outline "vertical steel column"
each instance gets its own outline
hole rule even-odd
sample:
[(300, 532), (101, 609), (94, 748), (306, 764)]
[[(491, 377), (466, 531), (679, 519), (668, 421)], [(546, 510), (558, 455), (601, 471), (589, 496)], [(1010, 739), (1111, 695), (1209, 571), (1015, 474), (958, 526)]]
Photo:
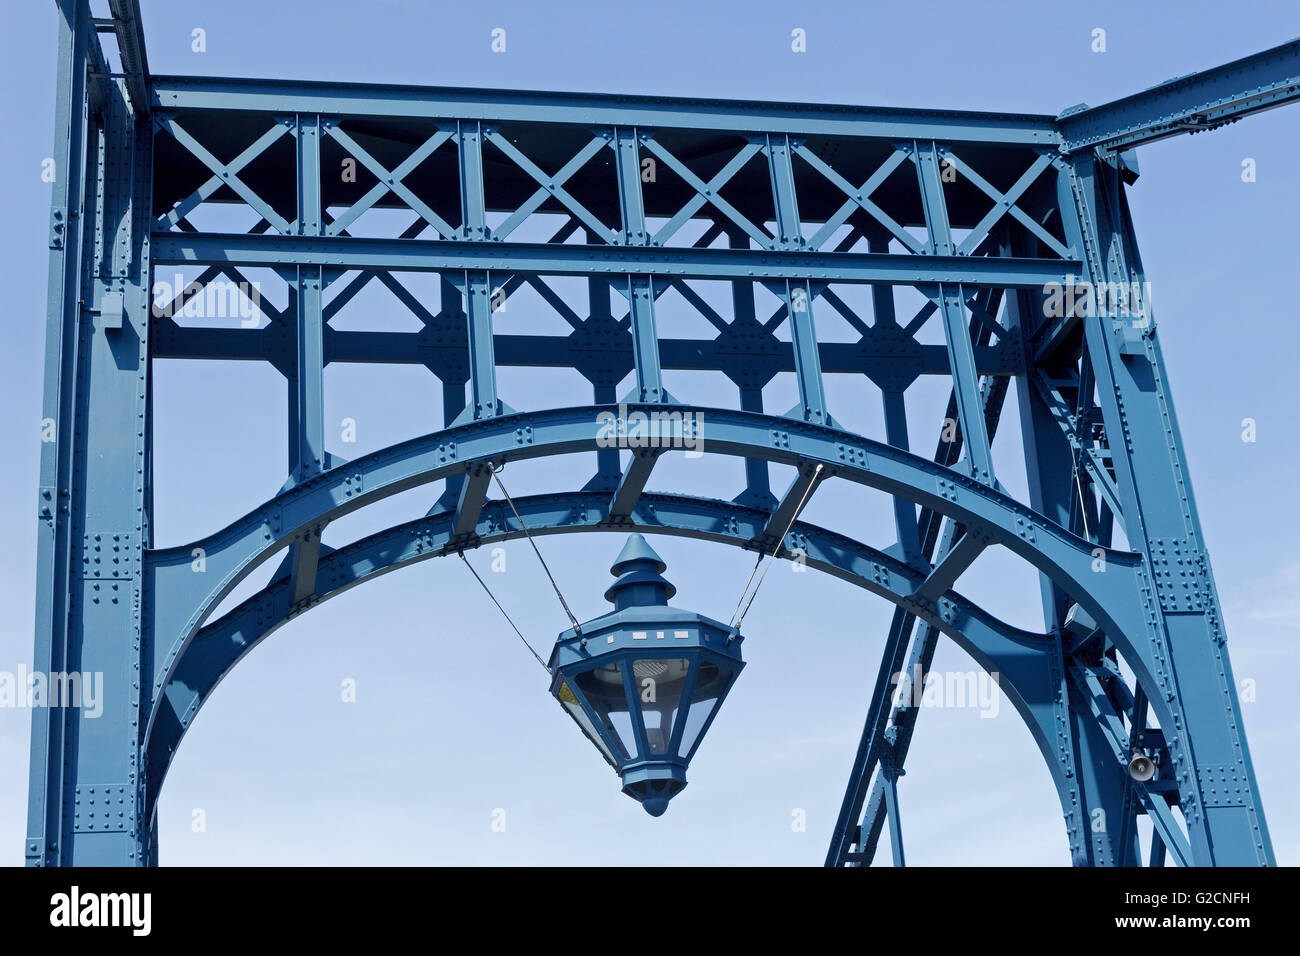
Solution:
[[(291, 298), (294, 318), (295, 356), (290, 387), (290, 482), (304, 482), (330, 467), (330, 457), (325, 448), (324, 399), (324, 352), (323, 269), (319, 266), (297, 265), (291, 277)], [(298, 114), (293, 120), (296, 148), (297, 215), (295, 232), (299, 235), (324, 235), (321, 189), (320, 144), (322, 125), (318, 114)], [(292, 574), (291, 601), (297, 607), (313, 598), (325, 523), (319, 523), (292, 545), (288, 559)]]
[[(38, 511), (37, 576), (34, 668), (47, 674), (64, 671), (69, 649), (69, 566), (75, 522), (71, 505), (75, 450), (74, 406), (80, 342), (78, 295), (81, 264), (81, 218), (85, 139), (84, 109), (89, 10), (86, 0), (59, 0), (59, 48), (53, 157), (57, 168), (51, 199), (42, 436)], [(63, 753), (66, 741), (64, 716), (58, 709), (48, 708), (32, 712), (30, 785), (25, 855), (28, 865), (57, 864), (63, 857)]]
[[(121, 82), (110, 85), (100, 116), (92, 115), (83, 140), (84, 81), (90, 24), (85, 0), (64, 0), (60, 5), (60, 78), (55, 156), (59, 164), (53, 198), (45, 419), (39, 518), (36, 666), (45, 682), (44, 706), (34, 706), (29, 826), (25, 855), (29, 865), (140, 865), (151, 860), (150, 823), (144, 817), (139, 735), (143, 709), (141, 672), (150, 654), (143, 619), (143, 553), (148, 541), (148, 412), (149, 248), (151, 132), (133, 120)], [(86, 143), (94, 161), (83, 167)]]
[[(443, 413), (443, 427), (450, 427), (466, 413), (466, 377), (455, 378), (453, 369), (444, 369), (442, 373), (449, 376), (441, 379), (441, 386)], [(439, 274), (440, 296), (440, 317), (453, 321), (460, 321), (461, 293), (454, 282), (445, 274)], [(464, 480), (464, 475), (453, 475), (446, 479), (443, 492), (431, 509), (430, 514), (456, 507)]]
[[(790, 327), (795, 369), (800, 397), (800, 407), (794, 410), (795, 416), (816, 424), (827, 424), (831, 421), (826, 408), (822, 370), (812, 310), (813, 297), (810, 282), (804, 281), (785, 281), (781, 293), (786, 305)], [(800, 223), (792, 162), (792, 141), (788, 135), (768, 135), (766, 150), (773, 193), (779, 248), (793, 250), (802, 248), (805, 244)]]
[(291, 473), (295, 481), (302, 481), (318, 473), (326, 467), (327, 457), (324, 445), (324, 407), (323, 384), (324, 356), (324, 329), (321, 268), (317, 266), (298, 266), (295, 271), (294, 284), (296, 350), (294, 366), (295, 374), (290, 384), (291, 394), (290, 432), (292, 439), (290, 454)]
[(481, 270), (465, 271), (468, 348), (470, 359), (470, 411), (474, 420), (489, 418), (499, 414), (500, 407), (496, 389), (494, 347), (491, 316), (492, 306), (488, 272)]
[[(290, 382), (290, 473), (293, 481), (302, 481), (319, 473), (328, 466), (324, 442), (324, 351), (323, 280), (321, 266), (296, 266), (291, 281), (295, 306), (295, 332), (296, 352), (293, 378)], [(320, 118), (316, 115), (298, 115), (295, 120), (298, 202), (297, 235), (323, 235), (320, 168)]]
[[(650, 276), (628, 275), (626, 293), (629, 302), (636, 380), (633, 400), (644, 403), (657, 403), (665, 400), (654, 310), (654, 288)], [(628, 245), (644, 245), (648, 241), (641, 188), (639, 152), (640, 135), (634, 127), (617, 127), (612, 131), (621, 217), (622, 242)]]
[[(611, 297), (613, 283), (604, 276), (591, 275), (587, 277), (588, 307), (586, 322), (597, 328), (608, 328), (614, 325)], [(622, 474), (619, 448), (607, 447), (596, 450), (597, 465), (595, 475), (584, 485), (584, 489), (612, 491), (617, 488)], [(593, 403), (599, 405), (618, 404), (617, 383), (602, 379), (592, 382)], [(600, 241), (588, 229), (587, 234), (588, 244)]]
[[(911, 565), (924, 561), (918, 531), (916, 507), (914, 503), (895, 495), (892, 502), (901, 557)], [(906, 412), (905, 385), (895, 389), (882, 387), (882, 401), (887, 443), (904, 450), (910, 450)], [(896, 328), (897, 322), (893, 286), (878, 284), (871, 287), (874, 320), (873, 327)], [(871, 253), (884, 254), (888, 252), (888, 237), (879, 230), (872, 230), (868, 237), (868, 248)]]
[[(766, 461), (744, 458), (746, 483), (744, 491), (734, 499), (739, 503), (762, 510), (770, 510), (776, 507), (777, 501), (771, 490), (770, 469)], [(756, 315), (754, 282), (733, 279), (730, 283), (733, 314), (732, 324), (741, 330), (756, 330), (760, 328)], [(757, 378), (737, 384), (741, 410), (760, 414), (764, 412), (763, 383)], [(726, 232), (729, 248), (734, 249), (749, 249), (749, 237), (740, 229), (731, 229)]]
[(654, 313), (654, 294), (653, 281), (649, 276), (629, 275), (627, 291), (629, 302), (632, 331), (636, 380), (636, 401), (647, 403), (656, 403), (665, 400), (665, 391), (663, 386)]
[[(1191, 488), (1150, 303), (1142, 290), (1136, 315), (1118, 319), (1095, 307), (1084, 318), (1086, 348), (1094, 374), (1120, 493), (1129, 545), (1143, 554), (1147, 585), (1141, 596), (1148, 625), (1145, 634), (1126, 635), (1136, 646), (1135, 669), (1150, 670), (1146, 691), (1161, 714), (1161, 722), (1172, 760), (1196, 865), (1257, 865), (1275, 863), (1241, 721), (1240, 708), (1226, 646), (1221, 612)], [(1058, 192), (1071, 246), (1083, 253), (1086, 280), (1095, 290), (1103, 283), (1123, 283), (1123, 288), (1141, 290), (1144, 276), (1117, 170), (1091, 155), (1079, 157), (1058, 179)]]
[[(473, 420), (493, 417), (502, 411), (497, 393), (492, 325), (492, 306), (489, 273), (484, 270), (465, 270), (464, 275), (464, 292), (466, 304), (468, 347), (470, 362), (470, 398), (469, 413)], [(458, 146), (462, 215), (461, 238), (471, 240), (485, 240), (488, 236), (482, 164), (482, 142), (486, 133), (481, 122), (458, 122), (456, 139)]]

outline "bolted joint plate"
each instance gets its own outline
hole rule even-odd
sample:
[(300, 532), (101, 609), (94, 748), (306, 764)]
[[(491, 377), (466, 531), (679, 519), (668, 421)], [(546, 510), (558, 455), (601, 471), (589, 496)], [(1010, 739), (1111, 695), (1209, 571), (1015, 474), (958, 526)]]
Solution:
[(81, 552), (81, 572), (83, 580), (129, 581), (134, 578), (138, 564), (137, 548), (139, 537), (138, 532), (114, 531), (98, 531), (86, 533), (83, 537)]
[(134, 831), (136, 814), (136, 793), (134, 784), (90, 784), (75, 787), (73, 831), (77, 833), (129, 832)]
[(1210, 605), (1208, 576), (1203, 552), (1192, 538), (1151, 538), (1149, 554), (1153, 578), (1161, 609), (1166, 613), (1197, 613), (1205, 611)]
[(1232, 807), (1246, 807), (1251, 799), (1251, 790), (1249, 781), (1239, 774), (1236, 765), (1225, 764), (1223, 765), (1201, 765), (1196, 769), (1201, 785), (1202, 800), (1205, 808)]

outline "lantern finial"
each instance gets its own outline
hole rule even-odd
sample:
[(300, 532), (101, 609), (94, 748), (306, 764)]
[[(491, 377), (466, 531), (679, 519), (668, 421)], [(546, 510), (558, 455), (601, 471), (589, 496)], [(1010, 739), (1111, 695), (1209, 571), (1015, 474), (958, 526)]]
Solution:
[(622, 550), (609, 571), (618, 579), (605, 591), (605, 598), (615, 605), (616, 611), (636, 606), (664, 606), (676, 594), (676, 588), (661, 575), (667, 565), (640, 534), (632, 534), (628, 538)]

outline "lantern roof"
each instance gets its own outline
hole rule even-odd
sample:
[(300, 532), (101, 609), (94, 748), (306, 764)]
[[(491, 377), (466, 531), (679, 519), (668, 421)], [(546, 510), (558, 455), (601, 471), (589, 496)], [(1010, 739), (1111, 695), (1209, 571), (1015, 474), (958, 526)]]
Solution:
[(668, 567), (641, 534), (632, 534), (628, 538), (621, 552), (609, 571), (617, 578), (603, 596), (620, 610), (635, 606), (666, 606), (668, 601), (676, 594), (676, 588), (661, 575)]

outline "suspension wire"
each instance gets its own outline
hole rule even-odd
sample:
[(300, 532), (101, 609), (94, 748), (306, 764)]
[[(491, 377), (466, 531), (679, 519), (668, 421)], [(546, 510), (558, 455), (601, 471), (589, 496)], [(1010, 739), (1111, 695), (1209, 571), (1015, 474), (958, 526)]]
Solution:
[[(785, 529), (777, 540), (759, 579), (738, 618), (734, 618), (730, 626), (733, 631), (738, 629), (753, 602), (775, 559), (776, 554), (780, 551), (786, 538), (816, 485), (816, 479), (823, 469), (823, 463), (818, 463), (813, 473), (812, 479), (800, 500)], [(751, 571), (751, 581), (754, 576)], [(745, 595), (742, 591), (742, 601)]]
[(492, 601), (500, 611), (524, 645), (541, 666), (549, 672), (547, 666), (513, 621), (490, 589), (470, 563), (461, 550), (458, 555), (474, 577), (482, 587)]
[(1080, 505), (1080, 514), (1085, 533), (1085, 538), (1091, 540), (1087, 519), (1087, 508), (1083, 490), (1081, 485), (1080, 470), (1076, 450), (1072, 443), (1071, 449), (1074, 477)]
[[(1082, 438), (1079, 420), (1082, 416), (1081, 405), (1083, 398), (1082, 386), (1077, 396), (1074, 420), (1071, 427), (1075, 434), (1070, 440), (1073, 474), (1080, 506), (1080, 515), (1086, 539), (1092, 541), (1088, 523), (1087, 513), (1088, 509), (1081, 483), (1079, 453), (1082, 449)], [(1081, 362), (1080, 375), (1082, 385), (1082, 377), (1085, 366)]]
[(491, 475), (505, 498), (543, 568), (570, 622), (575, 634), (580, 635), (582, 631), (578, 621), (570, 609), (541, 553), (509, 494), (502, 483), (498, 474), (499, 468), (494, 468)]
[(762, 552), (758, 552), (753, 568), (741, 594), (731, 617), (733, 627), (737, 615), (740, 611), (743, 603), (764, 556)]

